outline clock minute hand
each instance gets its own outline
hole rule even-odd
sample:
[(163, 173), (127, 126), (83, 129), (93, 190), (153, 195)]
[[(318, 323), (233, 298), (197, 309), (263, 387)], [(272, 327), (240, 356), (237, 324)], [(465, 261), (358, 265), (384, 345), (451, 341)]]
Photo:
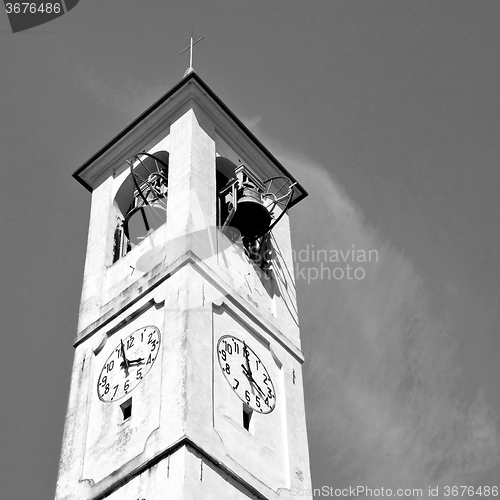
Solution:
[(143, 364), (144, 362), (144, 358), (137, 358), (139, 359), (130, 360), (128, 361), (129, 367), (132, 364)]
[(249, 361), (249, 352), (247, 346), (245, 342), (243, 342), (243, 353), (246, 363), (247, 367), (245, 368), (242, 363), (242, 365), (241, 365), (244, 371), (245, 375), (249, 380), (252, 393), (253, 395), (254, 393), (254, 389), (252, 383), (252, 379), (253, 379)]
[(129, 374), (129, 369), (130, 363), (127, 359), (125, 354), (125, 350), (124, 345), (122, 339), (120, 345), (120, 350), (122, 355), (123, 361), (120, 365), (121, 368), (122, 366), (125, 370), (125, 373), (128, 378)]
[(247, 367), (246, 369), (250, 376), (251, 378), (252, 376), (252, 372), (250, 367), (249, 358), (249, 354), (248, 349), (245, 342), (243, 343), (244, 347), (244, 356), (246, 361)]
[(253, 384), (258, 390), (264, 398), (266, 397), (264, 393), (253, 377), (250, 371), (249, 373), (242, 363), (241, 367), (242, 366), (245, 376), (247, 377), (251, 385)]
[(251, 372), (248, 371), (243, 364), (241, 366), (243, 370), (244, 375), (246, 376), (249, 382), (252, 394), (255, 394), (253, 382), (254, 382)]
[(245, 376), (249, 379), (251, 387), (253, 394), (253, 385), (256, 385), (255, 386), (264, 398), (265, 398), (265, 394), (264, 393), (260, 388), (253, 377), (253, 375), (250, 367), (249, 356), (249, 352), (247, 346), (245, 342), (243, 342), (244, 346), (244, 355), (246, 362), (247, 366), (246, 370), (243, 365), (241, 365), (244, 371)]

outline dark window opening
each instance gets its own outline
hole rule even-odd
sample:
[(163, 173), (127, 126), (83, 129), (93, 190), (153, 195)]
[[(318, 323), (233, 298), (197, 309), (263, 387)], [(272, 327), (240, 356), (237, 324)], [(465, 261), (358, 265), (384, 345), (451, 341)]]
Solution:
[(126, 420), (132, 417), (132, 398), (131, 398), (126, 401), (120, 405), (121, 410), (122, 412), (123, 420)]
[(115, 229), (113, 245), (113, 264), (122, 257), (126, 255), (132, 248), (132, 246), (129, 240), (126, 236), (123, 229), (123, 219), (119, 218)]
[(249, 431), (251, 419), (252, 418), (253, 410), (249, 407), (247, 405), (243, 404), (243, 427), (248, 431)]
[(232, 209), (234, 201), (231, 187), (233, 182), (236, 180), (235, 169), (236, 171), (236, 165), (226, 158), (220, 157), (216, 157), (216, 177), (217, 201), (216, 205), (217, 209), (217, 225), (222, 228)]

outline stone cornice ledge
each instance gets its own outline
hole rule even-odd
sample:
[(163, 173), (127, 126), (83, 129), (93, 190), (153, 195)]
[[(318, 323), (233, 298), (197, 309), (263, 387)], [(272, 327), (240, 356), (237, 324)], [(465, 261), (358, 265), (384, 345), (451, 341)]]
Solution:
[(185, 446), (187, 449), (191, 448), (216, 469), (220, 470), (245, 488), (259, 500), (267, 500), (273, 496), (277, 497), (277, 493), (270, 489), (261, 482), (262, 489), (266, 490), (265, 494), (247, 481), (222, 462), (192, 441), (188, 436), (185, 436), (155, 456), (138, 466), (132, 469), (117, 481), (110, 484), (106, 479), (92, 486), (94, 490), (99, 489), (90, 500), (101, 500), (107, 497), (124, 485), (171, 455)]
[[(190, 264), (208, 281), (224, 295), (220, 302), (230, 303), (241, 311), (264, 330), (278, 343), (301, 363), (305, 362), (302, 351), (286, 337), (272, 324), (272, 320), (266, 317), (252, 304), (238, 294), (215, 273), (207, 264), (191, 251), (187, 251), (162, 272), (155, 272), (156, 268), (150, 271), (150, 277), (145, 276), (126, 289), (117, 297), (105, 305), (108, 309), (102, 316), (79, 333), (74, 342), (74, 348), (106, 326), (109, 331), (115, 329), (117, 325), (130, 319), (131, 315), (123, 317), (125, 311), (142, 300), (167, 279), (186, 265)], [(140, 292), (132, 298), (136, 291)], [(154, 301), (154, 295), (149, 300)], [(157, 267), (162, 266), (161, 262)]]
[(192, 265), (215, 287), (220, 291), (223, 296), (220, 300), (213, 303), (216, 305), (221, 305), (228, 302), (235, 306), (260, 327), (268, 333), (272, 338), (297, 359), (300, 363), (304, 363), (304, 356), (301, 350), (286, 337), (272, 324), (272, 320), (266, 318), (258, 309), (232, 289), (208, 266), (202, 261), (195, 256), (195, 260), (192, 261)]

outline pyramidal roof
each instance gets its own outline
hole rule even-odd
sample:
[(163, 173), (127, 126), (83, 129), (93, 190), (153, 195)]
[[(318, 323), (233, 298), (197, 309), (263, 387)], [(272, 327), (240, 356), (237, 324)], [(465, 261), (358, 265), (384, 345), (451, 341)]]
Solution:
[[(73, 173), (73, 177), (87, 189), (92, 192), (100, 175), (109, 168), (109, 164), (122, 152), (127, 149), (127, 144), (136, 142), (140, 140), (139, 130), (144, 126), (151, 127), (160, 123), (164, 117), (168, 116), (196, 89), (201, 91), (204, 98), (208, 99), (224, 116), (228, 120), (273, 164), (277, 175), (284, 175), (292, 181), (297, 183), (294, 187), (294, 195), (290, 207), (307, 196), (307, 192), (243, 123), (222, 101), (193, 69), (186, 72), (182, 79), (151, 106), (147, 109)], [(130, 156), (136, 153), (132, 148)], [(140, 148), (139, 143), (136, 148)]]

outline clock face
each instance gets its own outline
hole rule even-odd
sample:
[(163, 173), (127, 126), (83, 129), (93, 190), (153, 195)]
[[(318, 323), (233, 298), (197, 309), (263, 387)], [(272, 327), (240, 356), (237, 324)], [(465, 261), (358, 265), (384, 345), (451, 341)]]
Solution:
[(160, 330), (154, 326), (147, 326), (136, 330), (118, 343), (102, 367), (97, 384), (97, 392), (100, 400), (107, 403), (116, 401), (121, 399), (131, 392), (147, 374), (153, 365), (159, 352), (160, 340)]
[(271, 412), (275, 408), (276, 402), (276, 395), (273, 383), (269, 374), (263, 363), (255, 353), (246, 343), (231, 335), (225, 335), (220, 338), (217, 346), (218, 360), (222, 371), (226, 379), (234, 391), (242, 401), (255, 411), (265, 414)]

